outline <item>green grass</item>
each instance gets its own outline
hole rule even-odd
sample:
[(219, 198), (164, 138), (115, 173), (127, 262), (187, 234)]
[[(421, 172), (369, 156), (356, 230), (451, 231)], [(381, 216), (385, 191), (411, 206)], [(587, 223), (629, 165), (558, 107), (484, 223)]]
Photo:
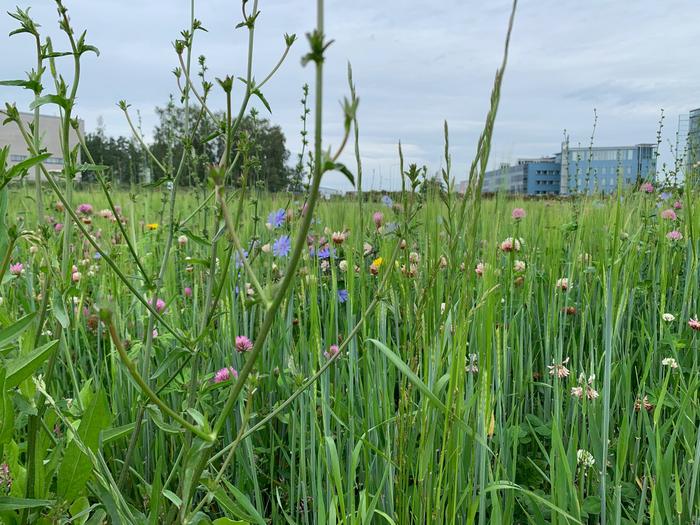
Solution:
[[(245, 292), (249, 277), (232, 262), (224, 275), (230, 252), (225, 242), (212, 254), (209, 240), (216, 233), (211, 206), (206, 204), (180, 231), (189, 241), (174, 247), (162, 277), (163, 321), (199, 350), (196, 357), (157, 320), (150, 358), (145, 358), (149, 329), (149, 312), (79, 236), (73, 237), (73, 260), (82, 277), (69, 288), (60, 273), (61, 234), (37, 224), (31, 190), (10, 189), (10, 214), (34, 233), (20, 238), (10, 258), (26, 266), (21, 277), (5, 276), (1, 289), (0, 323), (4, 329), (30, 312), (40, 312), (46, 296), (46, 321), (37, 333), (37, 317), (21, 335), (2, 344), (4, 365), (63, 335), (46, 391), (54, 399), (40, 421), (36, 499), (56, 502), (31, 515), (54, 519), (89, 508), (90, 524), (117, 514), (144, 523), (171, 522), (182, 487), (195, 482), (194, 504), (212, 520), (221, 517), (253, 523), (599, 523), (604, 508), (607, 523), (692, 523), (700, 518), (699, 345), (687, 323), (698, 311), (698, 263), (692, 233), (700, 227), (694, 197), (687, 198), (675, 224), (658, 216), (676, 197), (657, 208), (658, 195), (628, 194), (622, 200), (587, 198), (576, 201), (512, 201), (503, 197), (482, 201), (475, 254), (464, 233), (448, 229), (451, 219), (440, 199), (416, 200), (414, 220), (379, 203), (364, 203), (362, 224), (357, 202), (347, 199), (321, 203), (311, 230), (316, 240), (346, 229), (351, 232), (327, 267), (305, 253), (292, 292), (284, 301), (255, 368), (199, 481), (190, 479), (201, 443), (144, 397), (126, 369), (94, 307), (109, 308), (126, 352), (164, 402), (194, 425), (217, 418), (232, 382), (213, 383), (214, 372), (229, 365), (240, 371), (246, 358), (234, 349), (237, 334), (255, 339), (265, 308)], [(292, 197), (259, 195), (243, 201), (238, 235), (245, 246), (258, 239), (249, 259), (262, 289), (268, 292), (280, 280), (285, 262), (262, 249), (282, 234), (295, 232), (301, 204)], [(167, 191), (112, 194), (127, 220), (126, 229), (146, 273), (157, 275), (167, 235)], [(19, 385), (6, 391), (15, 419), (1, 450), (14, 481), (7, 496), (26, 497), (28, 416), (36, 413), (34, 380), (50, 365), (43, 359)], [(138, 269), (113, 222), (94, 214), (89, 229), (135, 289), (149, 297)], [(330, 367), (270, 420), (250, 431), (327, 363), (324, 351), (344, 340), (373, 301), (364, 323)], [(70, 454), (93, 459), (86, 486), (66, 495), (61, 472)], [(211, 260), (217, 260), (221, 298), (209, 327), (202, 332)], [(204, 199), (203, 193), (180, 194), (176, 215), (183, 221)], [(291, 210), (296, 218), (273, 231), (264, 226), (268, 212), (280, 207)], [(108, 206), (101, 193), (75, 190), (73, 201), (92, 203), (96, 211)], [(145, 416), (126, 473), (122, 469), (140, 406)], [(509, 236), (523, 240), (520, 252), (503, 252), (498, 245)], [(398, 238), (385, 224), (395, 223), (407, 243), (390, 266)], [(572, 387), (595, 388), (597, 399), (573, 397)], [(567, 360), (568, 378), (550, 375), (548, 367)], [(3, 509), (12, 502), (0, 495), (0, 517), (13, 524), (13, 515)], [(513, 207), (523, 207), (528, 215), (517, 223), (510, 216)], [(376, 231), (371, 213), (383, 212), (385, 228)], [(79, 449), (66, 426), (79, 421)], [(401, 270), (410, 267), (411, 251), (418, 255), (414, 277)], [(685, 235), (672, 243), (664, 235), (674, 227)], [(87, 426), (87, 415), (101, 413), (102, 425)], [(377, 256), (384, 259), (376, 277), (368, 269)], [(595, 462), (590, 468), (577, 459), (589, 452)], [(569, 290), (557, 289), (558, 279), (569, 278)], [(337, 301), (337, 290), (347, 289), (347, 303)], [(485, 263), (483, 277), (474, 272), (475, 262)], [(525, 271), (513, 270), (516, 259), (526, 263)], [(661, 365), (670, 356), (679, 368)]]

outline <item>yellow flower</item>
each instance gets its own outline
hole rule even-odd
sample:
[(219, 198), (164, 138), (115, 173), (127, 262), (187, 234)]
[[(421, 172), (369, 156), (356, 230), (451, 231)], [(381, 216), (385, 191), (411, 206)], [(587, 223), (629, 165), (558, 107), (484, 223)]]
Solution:
[(150, 223), (146, 225), (148, 229), (148, 230), (153, 231), (157, 230), (159, 226), (159, 224), (157, 223)]
[(377, 257), (371, 264), (377, 268), (379, 268), (383, 263), (384, 262), (382, 257)]

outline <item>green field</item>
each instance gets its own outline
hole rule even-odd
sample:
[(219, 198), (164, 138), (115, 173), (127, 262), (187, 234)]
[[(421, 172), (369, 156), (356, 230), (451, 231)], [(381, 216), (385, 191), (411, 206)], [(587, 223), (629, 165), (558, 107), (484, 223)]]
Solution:
[[(638, 192), (623, 199), (519, 202), (500, 198), (483, 201), (474, 254), (442, 201), (409, 193), (395, 203), (339, 201), (320, 204), (292, 291), (285, 297), (256, 364), (207, 462), (191, 504), (213, 519), (222, 516), (253, 523), (467, 523), (484, 514), (490, 523), (591, 523), (601, 511), (601, 493), (606, 495), (608, 512), (622, 523), (688, 523), (700, 512), (698, 478), (700, 461), (698, 343), (689, 321), (697, 315), (698, 297), (697, 241), (698, 210), (680, 197)], [(36, 433), (40, 499), (53, 499), (48, 516), (64, 515), (63, 500), (85, 508), (99, 501), (91, 516), (114, 512), (171, 519), (202, 443), (143, 395), (121, 359), (97, 310), (108, 309), (127, 356), (163, 401), (200, 429), (220, 415), (234, 379), (215, 382), (216, 372), (229, 366), (240, 372), (247, 355), (236, 350), (236, 337), (244, 335), (254, 342), (265, 314), (260, 295), (227, 243), (217, 241), (213, 206), (205, 202), (206, 193), (180, 193), (176, 217), (178, 224), (157, 297), (165, 302), (156, 321), (108, 265), (107, 258), (143, 297), (152, 297), (115, 221), (99, 216), (108, 203), (100, 192), (74, 192), (74, 202), (93, 205), (84, 228), (98, 241), (105, 257), (75, 234), (70, 286), (64, 286), (59, 261), (63, 233), (44, 226), (19, 239), (9, 262), (23, 264), (22, 273), (3, 277), (1, 321), (4, 328), (34, 311), (35, 317), (22, 333), (2, 337), (6, 363), (29, 362), (30, 377), (22, 373), (5, 393), (15, 416), (2, 452), (14, 482), (7, 495), (24, 498), (27, 480), (27, 418), (38, 411), (37, 380), (51, 396)], [(241, 201), (238, 233), (262, 292), (268, 295), (280, 281), (288, 258), (267, 249), (283, 235), (292, 235), (301, 217), (298, 198), (258, 196)], [(157, 276), (170, 232), (165, 220), (168, 190), (114, 195), (142, 270)], [(30, 225), (36, 221), (32, 191), (10, 190), (10, 215)], [(79, 422), (78, 435), (94, 452), (93, 465), (83, 456), (75, 473), (65, 463), (79, 455), (67, 429)], [(266, 226), (269, 212), (285, 209), (280, 227)], [(23, 359), (53, 341), (59, 343), (38, 360)], [(678, 200), (675, 220), (660, 218)], [(527, 216), (514, 221), (511, 210), (523, 207)], [(334, 244), (332, 232), (346, 232), (342, 244)], [(679, 241), (666, 238), (672, 229), (683, 233)], [(138, 415), (143, 417), (138, 436), (132, 440)], [(213, 298), (219, 298), (214, 312), (206, 312)], [(383, 213), (377, 229), (373, 212)]]

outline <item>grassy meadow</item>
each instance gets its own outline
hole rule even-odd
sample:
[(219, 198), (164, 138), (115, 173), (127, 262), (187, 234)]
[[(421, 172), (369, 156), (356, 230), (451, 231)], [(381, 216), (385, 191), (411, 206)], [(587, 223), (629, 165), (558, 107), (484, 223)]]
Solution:
[[(319, 204), (291, 293), (284, 300), (256, 365), (221, 434), (222, 446), (208, 459), (192, 501), (199, 512), (222, 523), (596, 523), (604, 511), (612, 523), (693, 523), (700, 514), (699, 349), (692, 322), (698, 308), (697, 230), (700, 226), (695, 200), (656, 192), (626, 193), (625, 198), (515, 201), (502, 197), (482, 201), (476, 244), (452, 230), (451, 202), (409, 193), (392, 203), (343, 199)], [(17, 241), (3, 282), (0, 321), (4, 328), (34, 311), (44, 322), (2, 342), (4, 359), (25, 355), (60, 336), (49, 383), (43, 361), (7, 395), (14, 401), (14, 433), (1, 449), (13, 483), (0, 488), (7, 496), (24, 497), (27, 479), (25, 428), (37, 388), (45, 388), (52, 398), (37, 435), (43, 499), (60, 492), (64, 465), (71, 450), (69, 426), (100, 411), (94, 471), (69, 508), (54, 503), (43, 515), (55, 519), (82, 508), (89, 524), (120, 513), (142, 523), (174, 518), (182, 486), (188, 483), (192, 436), (146, 397), (130, 375), (98, 310), (109, 309), (113, 327), (130, 359), (165, 403), (196, 421), (212, 420), (224, 409), (226, 394), (247, 357), (236, 337), (255, 339), (265, 312), (258, 292), (230, 244), (211, 242), (222, 230), (206, 192), (180, 193), (175, 238), (158, 293), (160, 322), (132, 294), (91, 245), (75, 235), (70, 287), (63, 288), (58, 258), (65, 233), (48, 224)], [(287, 257), (274, 244), (294, 232), (303, 212), (297, 197), (254, 195), (239, 202), (239, 234), (262, 292), (279, 284)], [(170, 228), (165, 223), (168, 189), (111, 193), (139, 261), (148, 276), (157, 274)], [(74, 192), (74, 202), (92, 205), (80, 215), (83, 225), (132, 285), (146, 294), (144, 279), (99, 191)], [(10, 215), (28, 226), (36, 222), (33, 192), (15, 188), (10, 191)], [(218, 296), (218, 308), (207, 325), (207, 301)], [(130, 439), (139, 416), (142, 427), (135, 442)], [(679, 240), (668, 239), (671, 230), (683, 234)], [(192, 345), (187, 349), (169, 330)]]

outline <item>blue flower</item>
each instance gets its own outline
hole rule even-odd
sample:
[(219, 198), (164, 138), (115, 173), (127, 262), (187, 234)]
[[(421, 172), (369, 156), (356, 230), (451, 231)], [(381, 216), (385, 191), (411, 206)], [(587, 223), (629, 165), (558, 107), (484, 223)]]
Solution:
[(660, 195), (660, 199), (664, 201), (670, 199), (672, 196), (672, 194), (668, 192), (662, 192)]
[(275, 229), (281, 226), (285, 221), (286, 213), (284, 209), (280, 209), (272, 212), (268, 216), (267, 222)]
[(393, 205), (393, 200), (388, 195), (384, 195), (381, 199), (381, 202), (388, 207), (392, 207)]
[(96, 252), (93, 256), (94, 259), (97, 260), (101, 259), (102, 256), (101, 255), (99, 252)]
[(337, 291), (338, 299), (338, 300), (341, 304), (346, 302), (348, 299), (349, 295), (347, 290), (345, 289), (341, 289)]
[(331, 255), (331, 251), (329, 247), (327, 246), (322, 247), (317, 253), (318, 258), (321, 259), (329, 259)]
[(291, 249), (291, 241), (289, 235), (283, 235), (274, 241), (272, 248), (273, 255), (277, 257), (284, 257), (288, 256)]
[(240, 252), (236, 251), (235, 258), (235, 267), (240, 269), (243, 265), (243, 259), (247, 259), (249, 254), (247, 250), (243, 250), (243, 258), (240, 257)]

